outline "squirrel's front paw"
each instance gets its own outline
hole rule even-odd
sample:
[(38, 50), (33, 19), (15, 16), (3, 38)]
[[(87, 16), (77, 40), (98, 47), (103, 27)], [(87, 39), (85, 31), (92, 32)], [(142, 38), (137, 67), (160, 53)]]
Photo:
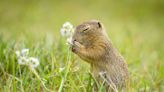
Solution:
[(77, 53), (78, 52), (80, 47), (79, 46), (79, 42), (75, 41), (74, 40), (72, 47), (72, 52)]
[(75, 41), (74, 40), (72, 47), (72, 52), (77, 53), (78, 53), (81, 48), (83, 47), (79, 42)]

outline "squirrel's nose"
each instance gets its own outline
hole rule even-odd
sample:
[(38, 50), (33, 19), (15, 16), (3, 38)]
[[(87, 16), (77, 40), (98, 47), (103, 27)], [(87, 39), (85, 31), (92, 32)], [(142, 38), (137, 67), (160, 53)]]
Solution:
[(72, 40), (73, 44), (75, 43), (76, 39), (74, 39)]

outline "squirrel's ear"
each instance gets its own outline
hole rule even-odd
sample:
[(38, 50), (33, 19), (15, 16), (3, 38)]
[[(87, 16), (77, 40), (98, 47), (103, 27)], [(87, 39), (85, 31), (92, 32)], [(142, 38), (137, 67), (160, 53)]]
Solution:
[(99, 28), (103, 27), (102, 26), (100, 22), (97, 23)]

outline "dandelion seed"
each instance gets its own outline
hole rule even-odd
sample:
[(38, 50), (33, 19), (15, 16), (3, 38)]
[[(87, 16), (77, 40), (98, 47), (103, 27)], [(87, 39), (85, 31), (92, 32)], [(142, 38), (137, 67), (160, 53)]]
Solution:
[(38, 58), (32, 57), (30, 57), (29, 60), (29, 64), (32, 68), (36, 68), (40, 63)]

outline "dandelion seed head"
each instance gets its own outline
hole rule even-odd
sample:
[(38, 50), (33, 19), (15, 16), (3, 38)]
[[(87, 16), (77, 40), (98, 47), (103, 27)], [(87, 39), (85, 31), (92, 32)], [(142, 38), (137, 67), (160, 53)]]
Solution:
[(22, 57), (23, 56), (27, 56), (29, 53), (29, 49), (22, 49), (21, 52)]
[(18, 64), (22, 65), (26, 65), (28, 61), (28, 58), (26, 57), (20, 57), (18, 60)]
[(64, 28), (71, 29), (73, 28), (73, 25), (69, 22), (68, 21), (64, 23), (63, 26)]
[(69, 22), (65, 22), (62, 27), (60, 31), (62, 36), (65, 37), (71, 37), (73, 32), (73, 25)]
[(38, 58), (32, 57), (30, 57), (29, 60), (29, 64), (32, 68), (36, 68), (40, 63)]
[(27, 65), (33, 67), (31, 68), (36, 68), (39, 64), (40, 63), (38, 58), (33, 57), (29, 57), (28, 55), (29, 53), (29, 49), (22, 49), (21, 51), (17, 51), (15, 52), (17, 56), (18, 60), (18, 64), (23, 65)]
[(62, 36), (65, 37), (70, 37), (72, 35), (72, 31), (71, 33), (70, 29), (61, 28), (61, 32), (60, 30)]

